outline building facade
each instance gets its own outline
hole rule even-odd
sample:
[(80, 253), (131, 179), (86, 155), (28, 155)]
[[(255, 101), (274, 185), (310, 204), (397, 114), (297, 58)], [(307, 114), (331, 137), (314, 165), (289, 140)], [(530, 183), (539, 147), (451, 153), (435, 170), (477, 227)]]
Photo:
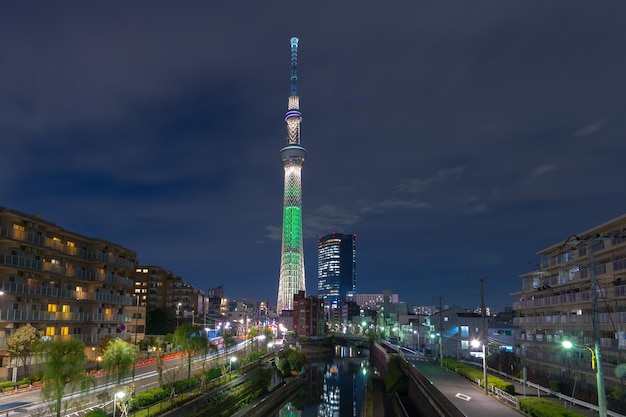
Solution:
[(148, 311), (156, 309), (160, 309), (175, 316), (179, 325), (183, 321), (187, 321), (192, 322), (194, 317), (202, 316), (208, 312), (208, 301), (203, 291), (192, 285), (173, 273), (161, 267), (154, 265), (148, 266), (138, 266), (136, 269), (136, 284), (137, 288), (145, 288), (147, 293), (145, 301)]
[(301, 173), (307, 151), (300, 144), (300, 125), (302, 117), (299, 108), (299, 98), (297, 92), (297, 62), (298, 38), (293, 37), (291, 41), (291, 93), (288, 99), (288, 110), (285, 116), (287, 128), (287, 146), (280, 151), (281, 158), (283, 162), (284, 174), (283, 222), (282, 231), (282, 243), (277, 308), (278, 315), (284, 310), (293, 310), (293, 295), (306, 290), (305, 279), (302, 231), (302, 198)]
[[(592, 363), (596, 356), (595, 347), (597, 342), (608, 390), (610, 383), (618, 383), (618, 378), (626, 376), (616, 374), (616, 370), (626, 362), (626, 232), (626, 215), (619, 217), (538, 252), (540, 260), (539, 268), (521, 276), (522, 290), (513, 294), (518, 299), (513, 305), (514, 315), (513, 322), (519, 329), (516, 335), (517, 353), (527, 365), (559, 372), (564, 369), (576, 369), (576, 377), (585, 382), (593, 384), (597, 374)], [(578, 348), (567, 350), (561, 345), (565, 340), (573, 343)]]
[(132, 322), (131, 310), (136, 301), (133, 296), (134, 288), (133, 276), (136, 264), (136, 253), (120, 245), (97, 238), (86, 237), (67, 230), (38, 216), (33, 216), (5, 208), (0, 208), (0, 318), (0, 355), (1, 359), (0, 379), (6, 378), (7, 367), (16, 366), (15, 361), (7, 357), (6, 339), (20, 327), (29, 323), (42, 334), (44, 340), (62, 340), (74, 338), (85, 342), (87, 358), (95, 363), (100, 343), (104, 337), (128, 337), (126, 330)]
[(335, 233), (318, 238), (318, 295), (322, 300), (326, 310), (340, 308), (347, 298), (349, 293), (352, 295), (356, 290), (356, 235), (351, 235)]
[(293, 322), (294, 330), (298, 336), (315, 337), (324, 336), (325, 332), (325, 326), (323, 314), (323, 305), (322, 300), (315, 296), (306, 296), (303, 290), (293, 296)]

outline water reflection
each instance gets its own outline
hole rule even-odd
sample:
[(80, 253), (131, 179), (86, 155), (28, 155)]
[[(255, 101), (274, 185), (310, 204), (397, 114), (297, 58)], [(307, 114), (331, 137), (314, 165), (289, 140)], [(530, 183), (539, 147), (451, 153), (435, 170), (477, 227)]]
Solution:
[(369, 363), (366, 358), (335, 358), (331, 362), (313, 364), (307, 369), (308, 385), (287, 403), (283, 407), (274, 417), (293, 417), (297, 416), (308, 417), (340, 417), (359, 416), (364, 395)]

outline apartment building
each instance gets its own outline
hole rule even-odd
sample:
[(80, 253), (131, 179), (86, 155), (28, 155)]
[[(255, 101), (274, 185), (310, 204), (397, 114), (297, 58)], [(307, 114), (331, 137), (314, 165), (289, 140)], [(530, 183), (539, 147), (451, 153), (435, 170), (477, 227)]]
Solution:
[[(99, 238), (90, 238), (67, 230), (36, 215), (29, 215), (0, 206), (0, 311), (0, 381), (8, 376), (8, 368), (17, 366), (16, 361), (7, 356), (6, 339), (20, 327), (30, 322), (48, 341), (75, 338), (85, 342), (88, 359), (95, 362), (101, 340), (105, 337), (127, 337), (127, 329), (132, 320), (129, 310), (136, 302), (132, 295), (134, 286), (133, 276), (136, 263), (136, 252)], [(18, 368), (18, 376), (22, 375)]]
[[(538, 252), (540, 260), (538, 269), (522, 275), (522, 290), (513, 294), (517, 299), (513, 306), (515, 313), (514, 324), (519, 328), (516, 337), (517, 354), (527, 366), (534, 367), (558, 374), (574, 369), (578, 380), (594, 385), (596, 376), (592, 361), (595, 357), (592, 353), (595, 343), (594, 320), (599, 328), (599, 341), (607, 389), (626, 375), (617, 375), (615, 370), (626, 362), (626, 214), (615, 219), (557, 243), (552, 246)], [(568, 350), (563, 348), (562, 341), (571, 341), (577, 348)]]
[(153, 265), (148, 266), (137, 266), (136, 271), (136, 283), (137, 287), (136, 291), (140, 288), (146, 290), (146, 304), (149, 311), (159, 308), (164, 311), (172, 314), (177, 318), (178, 322), (187, 321), (192, 322), (192, 316), (197, 317), (207, 313), (209, 308), (208, 299), (202, 291), (173, 273), (159, 266)]
[(306, 296), (305, 291), (301, 291), (293, 295), (293, 328), (298, 336), (315, 337), (324, 336), (325, 332), (325, 325), (323, 315), (323, 300), (315, 296)]

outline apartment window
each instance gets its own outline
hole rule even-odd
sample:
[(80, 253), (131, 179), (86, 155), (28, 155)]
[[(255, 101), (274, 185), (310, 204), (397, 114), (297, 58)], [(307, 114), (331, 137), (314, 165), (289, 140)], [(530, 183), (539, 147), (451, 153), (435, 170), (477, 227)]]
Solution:
[(69, 313), (70, 311), (70, 306), (68, 305), (63, 305), (62, 308), (62, 312), (65, 313)]
[(57, 305), (55, 304), (48, 304), (47, 307), (47, 311), (50, 312), (57, 312)]
[(69, 335), (69, 327), (67, 326), (62, 326), (60, 331), (60, 335), (66, 336)]
[(461, 328), (461, 337), (469, 337), (469, 326), (465, 325), (462, 325)]
[(105, 314), (109, 315), (112, 314), (112, 309), (110, 308), (105, 308)]
[(47, 326), (45, 331), (45, 335), (48, 336), (54, 336), (55, 334), (55, 330), (56, 330), (54, 326)]

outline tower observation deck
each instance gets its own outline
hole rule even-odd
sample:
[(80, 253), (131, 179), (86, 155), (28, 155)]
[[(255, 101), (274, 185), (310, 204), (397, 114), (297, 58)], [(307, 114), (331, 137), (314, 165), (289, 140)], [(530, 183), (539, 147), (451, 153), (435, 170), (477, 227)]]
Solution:
[(297, 91), (297, 60), (298, 38), (294, 37), (290, 39), (291, 49), (291, 91), (288, 101), (288, 109), (285, 115), (285, 120), (287, 128), (287, 145), (280, 152), (285, 174), (284, 184), (283, 216), (281, 262), (277, 306), (277, 310), (279, 314), (284, 310), (293, 310), (293, 295), (305, 290), (305, 280), (302, 229), (302, 198), (301, 173), (307, 150), (300, 145), (300, 125), (302, 118), (299, 109), (299, 99)]

